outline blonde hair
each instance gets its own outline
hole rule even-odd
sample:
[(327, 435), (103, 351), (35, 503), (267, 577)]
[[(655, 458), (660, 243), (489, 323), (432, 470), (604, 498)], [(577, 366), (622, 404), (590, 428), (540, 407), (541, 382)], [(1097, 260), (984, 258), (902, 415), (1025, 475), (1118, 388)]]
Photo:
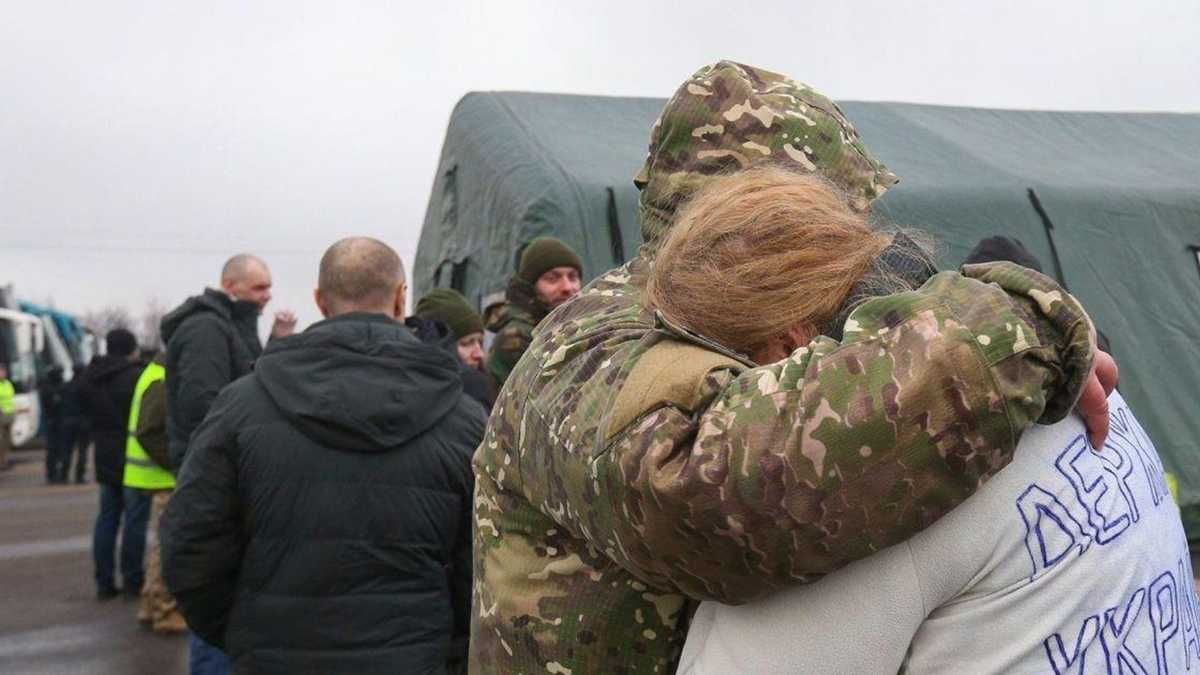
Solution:
[(875, 261), (893, 238), (874, 229), (865, 216), (853, 210), (846, 199), (833, 185), (818, 176), (793, 172), (777, 166), (761, 166), (716, 179), (695, 194), (677, 215), (675, 222), (656, 257), (646, 289), (647, 304), (663, 313), (668, 319), (740, 353), (750, 354), (795, 326), (806, 326), (817, 332), (838, 315), (854, 285), (878, 266)]

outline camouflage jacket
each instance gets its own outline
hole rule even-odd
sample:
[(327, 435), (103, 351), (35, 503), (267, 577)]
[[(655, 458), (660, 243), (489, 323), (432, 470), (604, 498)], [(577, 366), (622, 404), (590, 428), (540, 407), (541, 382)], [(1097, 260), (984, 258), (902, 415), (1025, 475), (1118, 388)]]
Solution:
[(851, 314), (841, 344), (823, 336), (779, 363), (754, 368), (729, 358), (702, 376), (687, 402), (669, 402), (614, 420), (617, 398), (651, 348), (696, 339), (671, 331), (641, 304), (646, 259), (638, 258), (596, 280), (543, 323), (499, 399), (476, 457), (475, 590), (471, 634), (471, 670), (475, 673), (648, 673), (673, 671), (694, 599), (742, 603), (789, 584), (804, 583), (910, 536), (962, 501), (1009, 461), (1022, 431), (1035, 421), (1054, 422), (1072, 409), (1091, 364), (1090, 322), (1075, 300), (1046, 277), (1006, 263), (965, 267), (963, 273), (939, 273), (917, 291), (868, 301)]
[(514, 275), (510, 280), (506, 292), (506, 302), (489, 317), (487, 329), (495, 334), (487, 361), (488, 369), (495, 379), (498, 386), (503, 386), (514, 367), (531, 343), (533, 331), (547, 313), (547, 308), (536, 297), (533, 289), (528, 283)]

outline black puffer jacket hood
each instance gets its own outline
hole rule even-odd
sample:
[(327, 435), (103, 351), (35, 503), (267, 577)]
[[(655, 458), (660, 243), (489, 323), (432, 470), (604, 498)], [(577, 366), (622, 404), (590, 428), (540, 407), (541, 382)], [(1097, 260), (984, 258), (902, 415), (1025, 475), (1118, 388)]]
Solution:
[(184, 303), (164, 316), (160, 324), (160, 333), (164, 344), (168, 344), (171, 337), (185, 320), (200, 312), (214, 312), (223, 319), (238, 324), (256, 324), (261, 310), (256, 304), (248, 301), (235, 301), (222, 292), (212, 289), (206, 289), (201, 295), (189, 297)]
[(380, 314), (351, 313), (320, 322), (300, 334), (272, 342), (254, 367), (260, 382), (286, 418), (309, 437), (323, 445), (364, 452), (369, 452), (398, 446), (426, 431), (455, 407), (463, 391), (456, 359), (444, 350), (421, 342), (402, 324)]

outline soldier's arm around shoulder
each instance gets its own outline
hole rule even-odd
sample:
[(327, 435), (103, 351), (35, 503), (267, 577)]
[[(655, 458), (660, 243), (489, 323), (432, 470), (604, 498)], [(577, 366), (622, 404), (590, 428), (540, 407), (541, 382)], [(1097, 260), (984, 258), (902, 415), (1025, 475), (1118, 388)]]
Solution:
[(180, 470), (176, 487), (163, 518), (161, 533), (164, 579), (192, 630), (209, 643), (221, 648), (224, 643), (225, 629), (235, 593), (237, 575), (243, 553), (240, 533), (236, 454), (236, 417), (241, 407), (236, 402), (237, 387), (230, 387), (223, 392), (192, 438), (185, 462)]
[(870, 300), (850, 315), (842, 344), (821, 336), (783, 361), (739, 373), (716, 371), (707, 376), (713, 394), (699, 413), (664, 405), (633, 422), (594, 460), (594, 502), (583, 512), (590, 541), (627, 569), (658, 587), (672, 589), (694, 598), (740, 603), (789, 584), (809, 581), (913, 535), (961, 502), (1010, 461), (1022, 432), (1035, 421), (1054, 422), (1072, 410), (1090, 370), (1093, 344), (1090, 321), (1078, 303), (1047, 277), (1006, 263), (967, 267), (963, 273), (939, 273), (917, 291)]

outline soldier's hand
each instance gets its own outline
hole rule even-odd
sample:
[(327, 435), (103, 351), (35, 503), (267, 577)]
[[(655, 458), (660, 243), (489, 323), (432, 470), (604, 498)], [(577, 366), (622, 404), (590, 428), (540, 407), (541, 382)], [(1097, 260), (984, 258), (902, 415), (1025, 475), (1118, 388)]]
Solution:
[(274, 318), (274, 322), (271, 331), (271, 338), (280, 338), (292, 335), (295, 331), (297, 321), (297, 317), (293, 312), (286, 310), (282, 310), (275, 313)]
[(1118, 368), (1112, 357), (1107, 353), (1097, 349), (1094, 356), (1092, 368), (1077, 406), (1077, 411), (1084, 420), (1092, 447), (1098, 450), (1102, 448), (1109, 432), (1109, 408), (1107, 399), (1115, 387), (1118, 377)]

